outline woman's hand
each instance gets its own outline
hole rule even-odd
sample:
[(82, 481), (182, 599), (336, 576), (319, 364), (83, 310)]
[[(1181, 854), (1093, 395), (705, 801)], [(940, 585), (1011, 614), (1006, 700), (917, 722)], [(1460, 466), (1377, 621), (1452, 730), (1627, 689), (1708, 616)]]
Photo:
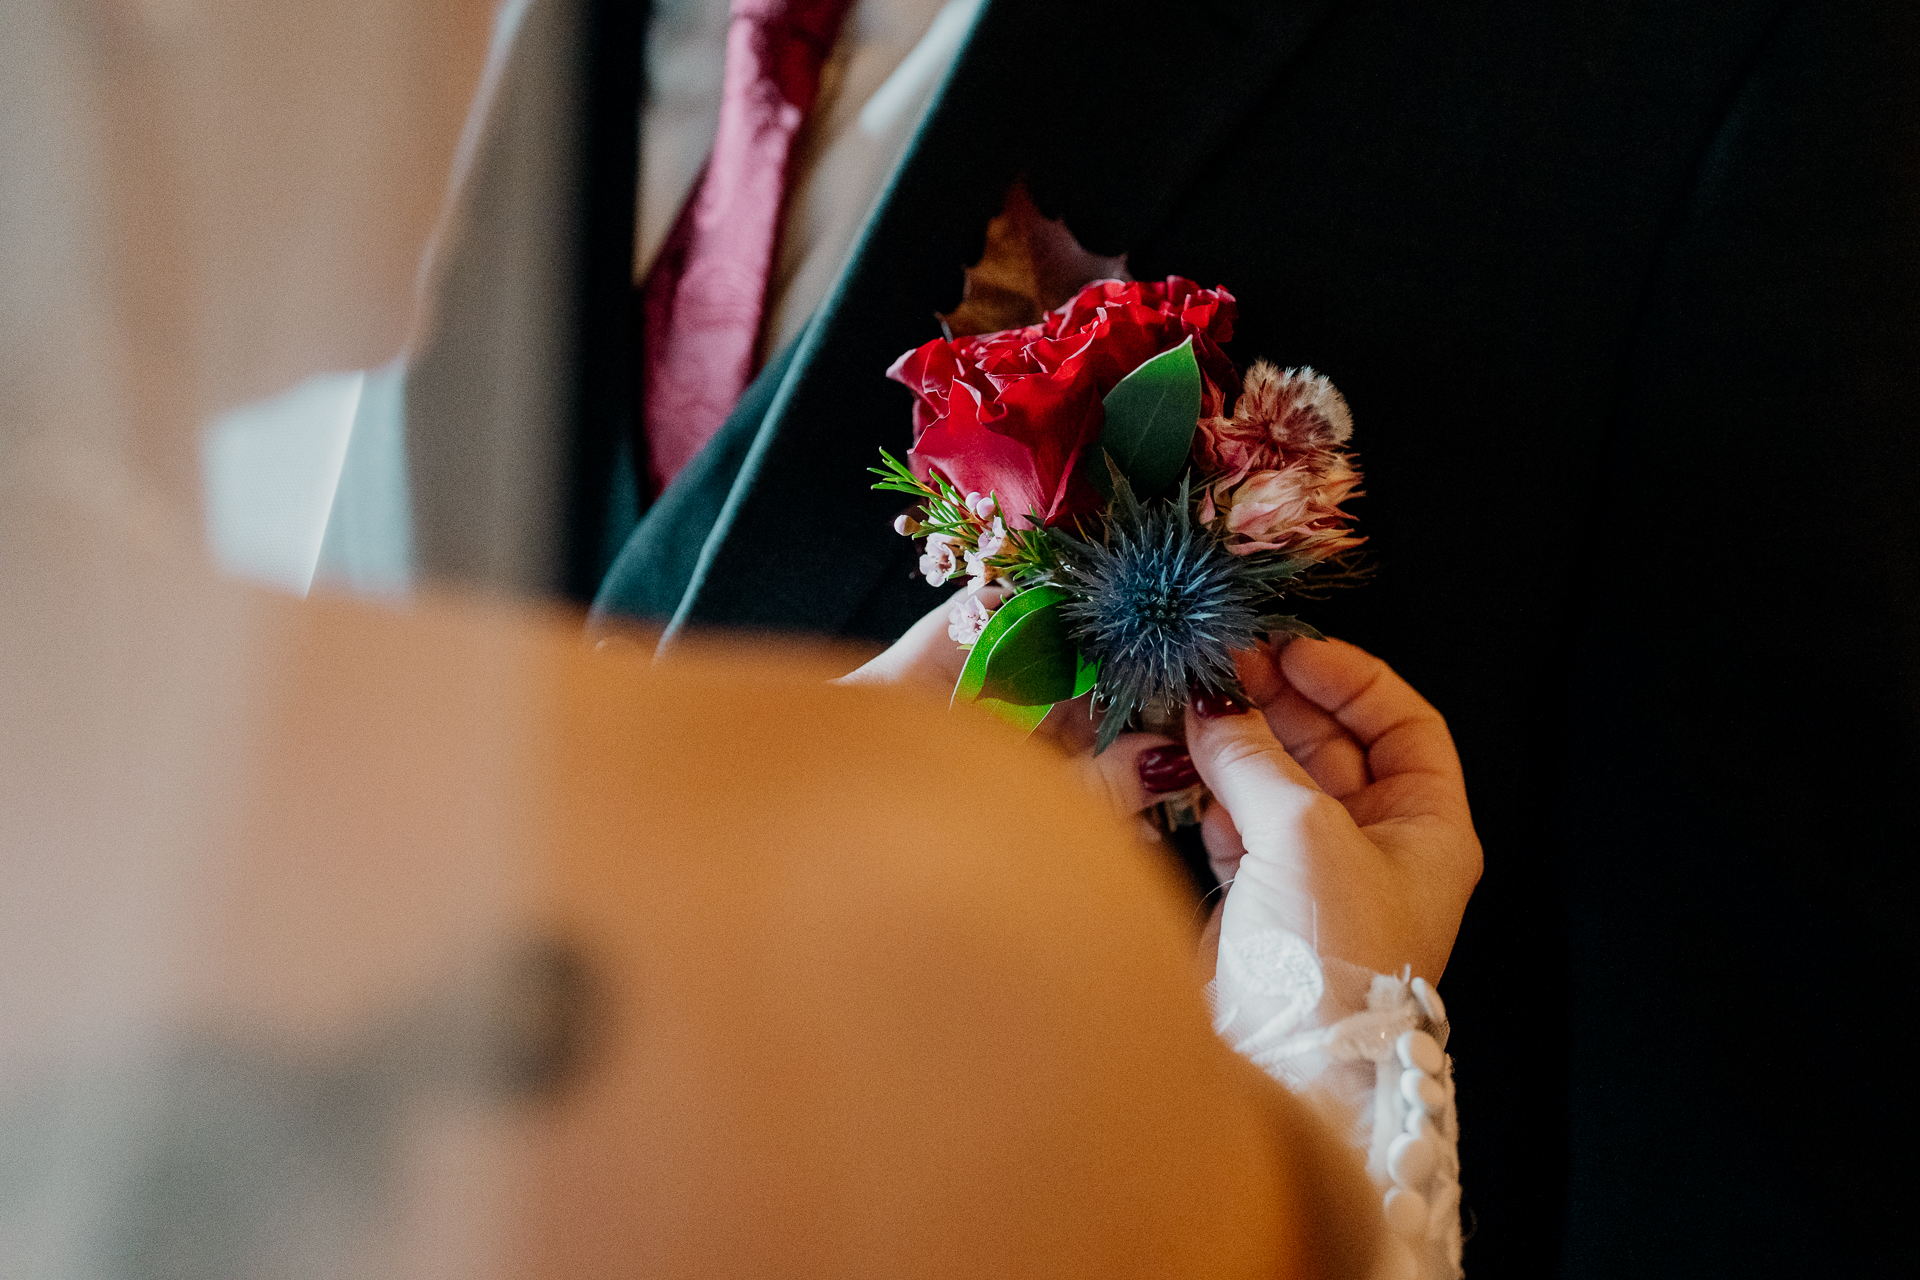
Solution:
[[(969, 652), (950, 637), (951, 614), (974, 593), (964, 588), (927, 613), (886, 650), (835, 683), (851, 686), (917, 685), (932, 691), (952, 693)], [(979, 593), (984, 603), (996, 607), (1005, 593), (999, 585), (989, 585)]]
[[(1410, 964), (1415, 974), (1439, 981), (1483, 860), (1472, 825), (1459, 761), (1442, 716), (1382, 661), (1345, 642), (1300, 640), (1243, 655), (1239, 672), (1252, 706), (1208, 700), (1188, 710), (1187, 733), (1192, 769), (1217, 799), (1202, 825), (1215, 873), (1231, 887), (1215, 922), (1222, 936), (1229, 938), (1280, 925), (1311, 941), (1319, 952), (1386, 973)], [(1108, 766), (1102, 756), (1103, 773), (1117, 801), (1139, 809), (1155, 801), (1155, 774), (1122, 757)], [(1160, 783), (1179, 762), (1178, 747), (1158, 755)]]
[[(964, 588), (926, 614), (888, 649), (836, 683), (849, 686), (912, 685), (950, 697), (970, 651), (952, 639), (948, 629), (954, 612), (975, 592)], [(1095, 724), (1089, 714), (1087, 696), (1056, 705), (1035, 732), (1073, 754), (1090, 753), (1095, 739)], [(996, 609), (1008, 590), (996, 583), (983, 588), (978, 594), (987, 607)], [(1134, 744), (1129, 751), (1138, 751), (1141, 744)], [(1132, 806), (1136, 812), (1144, 803)]]
[[(1243, 654), (1239, 673), (1252, 708), (1208, 707), (1228, 714), (1208, 716), (1189, 709), (1186, 749), (1162, 736), (1127, 733), (1087, 767), (1116, 808), (1135, 814), (1198, 778), (1217, 798), (1202, 827), (1217, 877), (1234, 885), (1213, 923), (1230, 937), (1279, 924), (1311, 941), (1322, 953), (1388, 973), (1410, 964), (1416, 974), (1438, 981), (1482, 865), (1457, 756), (1441, 715), (1382, 661), (1343, 641), (1299, 641)], [(963, 590), (927, 614), (887, 651), (843, 679), (846, 684), (918, 684), (944, 694), (955, 684), (967, 653), (947, 635), (948, 613), (968, 595)], [(1040, 731), (1075, 753), (1091, 752), (1093, 724), (1081, 699), (1055, 707)]]

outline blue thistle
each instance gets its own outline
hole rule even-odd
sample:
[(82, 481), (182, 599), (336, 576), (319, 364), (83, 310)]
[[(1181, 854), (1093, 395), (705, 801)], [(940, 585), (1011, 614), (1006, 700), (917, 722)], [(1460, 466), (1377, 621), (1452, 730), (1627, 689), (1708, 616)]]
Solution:
[(1250, 647), (1279, 620), (1260, 611), (1259, 602), (1274, 598), (1276, 580), (1292, 576), (1302, 566), (1292, 561), (1254, 565), (1228, 551), (1190, 518), (1188, 483), (1184, 478), (1176, 499), (1149, 507), (1141, 505), (1116, 467), (1104, 542), (1083, 542), (1053, 531), (1060, 564), (1054, 581), (1075, 597), (1061, 608), (1082, 651), (1101, 666), (1095, 697), (1107, 708), (1098, 733), (1097, 750), (1103, 752), (1135, 713), (1155, 699), (1181, 706), (1196, 686), (1239, 693), (1233, 653)]

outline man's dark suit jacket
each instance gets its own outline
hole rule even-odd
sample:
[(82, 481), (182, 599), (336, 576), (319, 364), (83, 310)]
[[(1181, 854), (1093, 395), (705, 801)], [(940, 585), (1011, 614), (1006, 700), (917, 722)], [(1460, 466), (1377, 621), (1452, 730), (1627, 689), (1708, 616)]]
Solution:
[(1177, 273), (1232, 289), (1241, 302), (1233, 358), (1313, 365), (1338, 381), (1355, 413), (1376, 582), (1313, 609), (1313, 621), (1389, 659), (1447, 714), (1464, 759), (1487, 866), (1444, 983), (1457, 1028), (1472, 1274), (1484, 1277), (1874, 1274), (1912, 1252), (1904, 1114), (1891, 1095), (1920, 1017), (1899, 939), (1914, 917), (1893, 877), (1915, 849), (1920, 554), (1920, 7), (1911, 0), (1599, 0), (991, 3), (841, 283), (798, 344), (769, 369), (709, 451), (647, 514), (607, 579), (598, 607), (686, 626), (789, 629), (890, 640), (938, 600), (889, 526), (899, 499), (866, 488), (876, 448), (908, 444), (908, 396), (880, 375), (898, 353), (933, 336), (1015, 175), (1092, 250), (1127, 253), (1136, 278)]

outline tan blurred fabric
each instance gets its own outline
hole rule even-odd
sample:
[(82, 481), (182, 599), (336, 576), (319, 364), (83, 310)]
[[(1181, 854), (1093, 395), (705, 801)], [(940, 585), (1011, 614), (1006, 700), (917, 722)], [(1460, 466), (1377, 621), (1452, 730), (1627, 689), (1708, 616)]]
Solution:
[[(341, 604), (297, 604), (183, 573), (164, 581), (150, 561), (87, 584), (121, 603), (125, 632), (87, 632), (92, 609), (50, 582), (29, 601), (76, 644), (23, 654), (9, 627), (5, 702), (14, 725), (5, 760), (3, 844), (10, 850), (4, 962), (7, 1079), (17, 1085), (177, 1027), (267, 1047), (281, 1059), (325, 1061), (499, 944), (547, 935), (577, 947), (598, 993), (588, 1056), (554, 1093), (491, 1112), (423, 1105), (426, 1150), (402, 1141), (386, 1158), (409, 1212), (349, 1223), (405, 1258), (469, 1220), (462, 1258), (490, 1235), (504, 1275), (1316, 1275), (1309, 1262), (1342, 1242), (1310, 1217), (1354, 1172), (1291, 1100), (1213, 1039), (1188, 967), (1192, 926), (1178, 891), (1048, 750), (930, 702), (824, 686), (837, 664), (701, 652), (665, 668), (581, 647), (575, 618), (542, 619), (442, 603), (401, 615)], [(399, 1172), (431, 1159), (436, 1143), (467, 1163), (450, 1188)], [(1356, 1224), (1370, 1221), (1364, 1189), (1350, 1182)]]
[(483, 0), (95, 0), (0, 0), (0, 324), (0, 1183), (0, 1275), (85, 1276), (1360, 1275), (1378, 1218), (1357, 1168), (1302, 1107), (1214, 1041), (1190, 973), (1191, 923), (1175, 889), (1046, 751), (931, 702), (824, 686), (836, 659), (693, 647), (670, 667), (583, 648), (578, 619), (442, 599), (399, 610), (275, 597), (218, 578), (201, 553), (193, 476), (199, 423), (237, 400), (337, 363), (376, 363), (410, 326), (413, 276), (484, 60), (492, 7)]

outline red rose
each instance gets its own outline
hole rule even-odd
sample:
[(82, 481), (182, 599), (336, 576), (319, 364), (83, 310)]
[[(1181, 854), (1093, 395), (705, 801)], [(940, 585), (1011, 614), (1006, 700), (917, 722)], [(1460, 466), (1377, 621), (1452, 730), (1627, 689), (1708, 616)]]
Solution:
[(1096, 281), (1032, 326), (976, 336), (935, 340), (902, 355), (887, 372), (914, 392), (915, 443), (908, 460), (918, 476), (937, 470), (963, 492), (996, 493), (1007, 519), (1044, 526), (1100, 511), (1102, 499), (1076, 466), (1104, 428), (1103, 397), (1137, 365), (1191, 337), (1205, 382), (1202, 415), (1220, 415), (1227, 397), (1238, 394), (1238, 377), (1218, 345), (1231, 338), (1236, 302), (1224, 289), (1206, 290), (1181, 277), (1169, 277), (1163, 282)]

